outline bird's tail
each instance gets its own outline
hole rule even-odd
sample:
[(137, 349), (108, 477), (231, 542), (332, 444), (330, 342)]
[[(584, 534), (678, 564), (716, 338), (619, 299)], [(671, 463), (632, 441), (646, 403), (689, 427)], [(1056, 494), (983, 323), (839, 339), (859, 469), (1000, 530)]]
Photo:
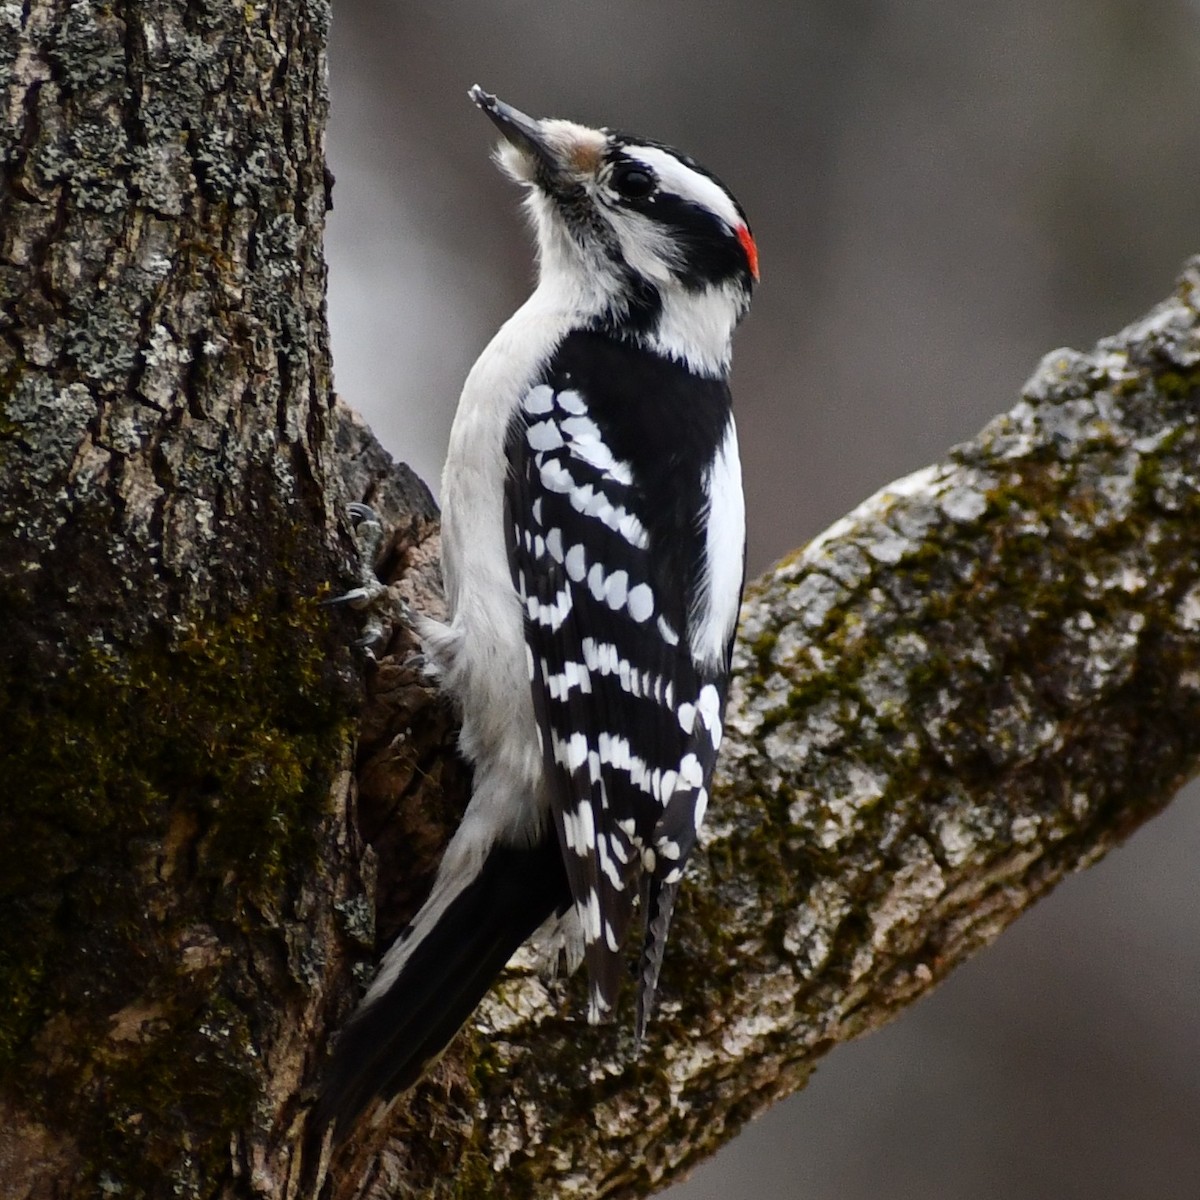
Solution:
[(466, 1021), (512, 954), (546, 919), (569, 903), (567, 881), (556, 837), (552, 830), (530, 849), (494, 844), (477, 871), (440, 877), (428, 901), (384, 957), (378, 976), (338, 1038), (310, 1128), (317, 1132), (333, 1127), (335, 1141), (345, 1138), (357, 1118), (376, 1097), (386, 1102), (413, 1085)]
[(660, 871), (643, 876), (643, 906), (646, 914), (644, 943), (640, 961), (635, 1036), (639, 1046), (643, 1041), (655, 1001), (674, 904), (679, 888), (678, 878), (671, 882), (666, 882), (666, 872)]

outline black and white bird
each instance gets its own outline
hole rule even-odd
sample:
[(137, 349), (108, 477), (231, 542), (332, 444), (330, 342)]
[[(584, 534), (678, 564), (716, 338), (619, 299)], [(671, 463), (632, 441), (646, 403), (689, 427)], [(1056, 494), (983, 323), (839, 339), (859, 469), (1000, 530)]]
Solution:
[(461, 751), (474, 767), (474, 792), (426, 903), (385, 955), (376, 978), (339, 1039), (319, 1111), (342, 1135), (370, 1101), (406, 1090), (453, 1037), (515, 950), (546, 921), (558, 919), (568, 959), (587, 963), (590, 1021), (602, 1021), (614, 1008), (627, 936), (640, 902), (644, 934), (638, 978), (637, 1035), (641, 1038), (655, 997), (674, 899), (703, 818), (721, 738), (731, 651), (744, 577), (744, 505), (728, 378), (732, 338), (758, 277), (757, 250), (742, 209), (718, 179), (680, 152), (643, 138), (555, 119), (532, 119), (475, 86), (470, 96), (504, 135), (496, 156), (502, 169), (525, 188), (538, 243), (538, 287), (485, 349), (466, 380), (451, 434), (442, 484), (442, 556), (449, 620), (414, 619), (431, 670), (462, 713)]

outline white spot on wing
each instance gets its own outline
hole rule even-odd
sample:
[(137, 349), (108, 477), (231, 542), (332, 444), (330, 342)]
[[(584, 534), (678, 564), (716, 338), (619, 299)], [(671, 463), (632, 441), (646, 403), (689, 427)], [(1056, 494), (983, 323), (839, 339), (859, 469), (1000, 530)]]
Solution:
[(681, 761), (679, 767), (679, 777), (686, 784), (694, 788), (699, 787), (704, 781), (703, 768), (695, 754), (688, 754)]
[(628, 484), (632, 482), (632, 475), (627, 465), (617, 461), (604, 443), (597, 441), (591, 441), (583, 443), (573, 443), (571, 449), (573, 456), (606, 473), (618, 482)]
[(614, 888), (620, 891), (624, 885), (618, 869), (609, 854), (606, 839), (602, 838), (597, 843), (598, 856), (601, 868), (612, 884)]
[(619, 570), (610, 575), (605, 582), (604, 591), (604, 599), (610, 609), (618, 610), (624, 606), (627, 596), (628, 576), (627, 572)]
[(526, 413), (535, 416), (547, 414), (552, 411), (554, 403), (554, 392), (548, 385), (542, 384), (531, 389), (524, 400), (523, 407)]
[(585, 667), (573, 661), (565, 661), (562, 673), (549, 673), (548, 664), (543, 660), (542, 666), (545, 685), (551, 701), (563, 701), (567, 699), (572, 688), (577, 688), (583, 694), (590, 694), (592, 690), (590, 676)]
[(543, 604), (535, 597), (531, 596), (526, 599), (526, 610), (531, 620), (554, 631), (560, 627), (572, 608), (572, 600), (570, 590), (565, 587), (550, 604)]
[(629, 544), (638, 549), (645, 549), (648, 545), (648, 536), (644, 527), (636, 515), (627, 511), (623, 508), (616, 508), (615, 513), (617, 520), (616, 530)]
[(597, 562), (590, 569), (587, 576), (588, 588), (593, 598), (598, 601), (603, 601), (605, 592), (605, 578), (602, 566)]
[(654, 612), (654, 600), (653, 593), (649, 585), (643, 583), (636, 586), (629, 591), (627, 603), (629, 614), (637, 622), (645, 622)]
[(542, 484), (550, 491), (562, 494), (572, 494), (575, 489), (575, 480), (561, 463), (556, 459), (547, 459), (540, 464), (539, 473)]
[(582, 415), (568, 417), (561, 422), (562, 431), (568, 437), (575, 447), (581, 447), (588, 443), (597, 443), (603, 445), (599, 428), (586, 413)]
[(584, 549), (581, 544), (576, 543), (567, 551), (564, 561), (565, 568), (570, 579), (575, 582), (581, 582), (587, 571)]
[(598, 894), (593, 887), (589, 892), (586, 902), (577, 906), (585, 940), (590, 943), (598, 940), (601, 933), (601, 918)]
[(665, 808), (670, 801), (676, 788), (679, 774), (673, 770), (667, 770), (662, 773), (659, 793), (661, 805)]
[(561, 429), (569, 443), (571, 453), (577, 458), (608, 474), (613, 480), (627, 486), (632, 483), (632, 472), (627, 464), (615, 458), (602, 436), (600, 429), (587, 414), (569, 417), (561, 422)]
[(584, 801), (578, 805), (575, 814), (575, 824), (578, 841), (576, 849), (579, 854), (586, 854), (595, 846), (595, 832), (594, 815), (590, 802)]
[(572, 389), (565, 389), (556, 395), (555, 400), (559, 408), (566, 413), (576, 415), (582, 415), (587, 413), (587, 405), (580, 393)]
[(606, 495), (598, 489), (592, 489), (589, 484), (587, 488), (588, 494), (581, 510), (584, 515), (595, 517), (605, 524), (611, 527), (616, 520), (616, 510)]
[(571, 735), (570, 739), (564, 740), (552, 732), (552, 749), (555, 760), (569, 771), (575, 771), (587, 761), (589, 748), (586, 737), (583, 733), (578, 732)]
[(563, 446), (563, 439), (559, 430), (552, 421), (542, 421), (528, 426), (526, 432), (526, 439), (531, 449), (536, 452), (545, 452), (555, 450)]

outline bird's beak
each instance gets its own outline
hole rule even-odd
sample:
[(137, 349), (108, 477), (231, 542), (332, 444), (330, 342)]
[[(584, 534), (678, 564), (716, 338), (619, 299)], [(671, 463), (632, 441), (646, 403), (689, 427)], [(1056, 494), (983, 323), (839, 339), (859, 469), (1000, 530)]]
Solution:
[(468, 93), (473, 102), (488, 116), (508, 142), (519, 150), (531, 156), (542, 169), (555, 176), (561, 173), (563, 165), (558, 151), (547, 139), (540, 121), (530, 117), (483, 90), (479, 85), (474, 85)]

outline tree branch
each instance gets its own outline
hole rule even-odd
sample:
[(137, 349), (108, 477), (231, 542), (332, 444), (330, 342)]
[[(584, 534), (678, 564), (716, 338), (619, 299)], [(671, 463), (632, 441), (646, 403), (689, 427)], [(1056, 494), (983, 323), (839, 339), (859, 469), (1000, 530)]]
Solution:
[[(1094, 862), (1162, 807), (1196, 770), (1200, 744), (1200, 325), (1200, 258), (1189, 264), (1173, 298), (1087, 355), (1063, 349), (1045, 357), (1016, 407), (938, 463), (883, 490), (753, 585), (744, 605), (718, 793), (680, 904), (663, 979), (663, 999), (647, 1045), (635, 1056), (628, 1025), (588, 1029), (576, 984), (545, 984), (528, 965), (512, 967), (438, 1070), (397, 1108), (387, 1141), (377, 1129), (349, 1148), (337, 1168), (338, 1199), (392, 1195), (401, 1184), (422, 1195), (636, 1197), (676, 1179), (769, 1104), (803, 1086), (817, 1059), (835, 1045), (882, 1024), (995, 936), (1066, 874)], [(404, 647), (376, 675), (359, 776), (377, 842), (409, 848), (398, 880), (387, 855), (380, 859), (381, 926), (393, 931), (417, 902), (410, 888), (452, 820), (419, 768), (449, 731), (442, 710), (403, 670)], [(433, 587), (433, 524), (410, 524), (395, 543), (404, 586), (427, 596)]]

